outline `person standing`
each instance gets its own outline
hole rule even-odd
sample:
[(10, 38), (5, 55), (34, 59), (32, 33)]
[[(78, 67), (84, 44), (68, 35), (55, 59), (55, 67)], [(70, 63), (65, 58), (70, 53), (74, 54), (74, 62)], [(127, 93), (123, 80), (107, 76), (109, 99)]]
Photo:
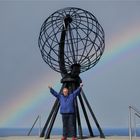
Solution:
[(76, 125), (75, 127), (76, 121), (76, 116), (75, 112), (74, 101), (78, 95), (79, 95), (83, 85), (83, 83), (81, 83), (79, 87), (75, 90), (73, 92), (69, 92), (68, 88), (63, 88), (62, 93), (59, 93), (54, 90), (51, 86), (48, 86), (49, 89), (52, 94), (53, 95), (59, 100), (60, 104), (60, 112), (62, 116), (63, 130), (63, 138), (62, 136), (61, 140), (67, 140), (67, 138), (69, 135), (69, 133), (72, 138), (72, 140), (76, 140)]

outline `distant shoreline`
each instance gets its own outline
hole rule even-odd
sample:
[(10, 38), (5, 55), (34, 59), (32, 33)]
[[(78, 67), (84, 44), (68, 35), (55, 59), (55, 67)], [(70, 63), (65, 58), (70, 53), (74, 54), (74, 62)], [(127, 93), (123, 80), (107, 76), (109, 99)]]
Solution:
[[(0, 128), (0, 137), (15, 136), (27, 136), (28, 132), (29, 132), (30, 128)], [(103, 131), (106, 136), (127, 136), (129, 135), (128, 130), (128, 128), (103, 128)], [(51, 134), (52, 135), (61, 135), (62, 133), (62, 129), (60, 128), (53, 128)], [(31, 136), (38, 136), (39, 134), (39, 130), (38, 128), (34, 128), (31, 134)], [(88, 129), (86, 128), (83, 129), (83, 134), (88, 136), (89, 134)], [(93, 129), (94, 134), (97, 136), (99, 136), (99, 133), (97, 129), (95, 129), (97, 128)], [(137, 128), (137, 136), (140, 136), (140, 128)]]

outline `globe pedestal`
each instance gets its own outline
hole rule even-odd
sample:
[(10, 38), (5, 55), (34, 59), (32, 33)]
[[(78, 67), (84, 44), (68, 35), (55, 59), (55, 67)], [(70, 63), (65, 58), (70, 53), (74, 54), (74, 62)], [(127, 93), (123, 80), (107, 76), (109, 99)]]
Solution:
[[(95, 123), (97, 128), (98, 128), (100, 135), (101, 138), (105, 138), (105, 137), (99, 124), (91, 107), (85, 95), (83, 89), (79, 95), (77, 100), (77, 97), (74, 103), (75, 109), (76, 118), (77, 126), (75, 123), (75, 127), (78, 128), (79, 138), (82, 139), (83, 137), (83, 132), (81, 122), (79, 110), (79, 106), (80, 104), (87, 124), (88, 130), (91, 138), (95, 136), (93, 132), (93, 128), (91, 126), (87, 112), (85, 106), (86, 105), (91, 115), (93, 120)], [(82, 82), (80, 76), (79, 78), (80, 69), (80, 65), (72, 65), (72, 68), (71, 73), (70, 73), (66, 75), (62, 78), (61, 83), (63, 84), (61, 89), (60, 91), (60, 95), (64, 87), (67, 87), (71, 93), (71, 91), (73, 91), (78, 88), (81, 82)], [(60, 105), (60, 104), (57, 98), (54, 104), (47, 120), (41, 133), (40, 137), (44, 137), (44, 135), (46, 139), (50, 138), (50, 134), (56, 118)], [(78, 105), (78, 100), (79, 98), (79, 103)], [(84, 103), (85, 101), (85, 105)], [(46, 135), (45, 133), (46, 131)]]

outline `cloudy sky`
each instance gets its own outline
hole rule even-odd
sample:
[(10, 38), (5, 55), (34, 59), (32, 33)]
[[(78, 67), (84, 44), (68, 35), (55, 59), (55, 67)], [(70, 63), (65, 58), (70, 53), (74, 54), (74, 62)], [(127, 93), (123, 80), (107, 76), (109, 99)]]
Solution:
[[(44, 124), (55, 98), (51, 96), (47, 88), (48, 84), (53, 86), (58, 92), (62, 84), (59, 84), (61, 78), (60, 74), (54, 71), (42, 60), (38, 46), (38, 38), (41, 26), (45, 19), (51, 14), (57, 10), (66, 7), (78, 7), (89, 11), (95, 15), (105, 31), (105, 39), (106, 49), (99, 63), (93, 68), (81, 74), (84, 85), (83, 89), (94, 111), (98, 120), (102, 127), (128, 127), (128, 106), (131, 105), (136, 106), (140, 111), (140, 52), (140, 1), (136, 0), (131, 1), (123, 0), (125, 1), (113, 0), (101, 0), (97, 1), (93, 0), (49, 0), (40, 1), (34, 0), (25, 1), (19, 0), (5, 0), (7, 1), (1, 0), (0, 3), (0, 127), (31, 127), (32, 123), (39, 113), (42, 118), (42, 126)], [(60, 115), (58, 115), (55, 125), (55, 127), (61, 127)], [(82, 116), (82, 125), (86, 127), (84, 119)]]

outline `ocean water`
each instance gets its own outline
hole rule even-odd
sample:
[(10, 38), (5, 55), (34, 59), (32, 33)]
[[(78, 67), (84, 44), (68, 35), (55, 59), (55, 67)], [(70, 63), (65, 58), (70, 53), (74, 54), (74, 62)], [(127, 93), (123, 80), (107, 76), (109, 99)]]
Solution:
[[(0, 137), (13, 136), (27, 136), (28, 133), (30, 129), (28, 128), (0, 128)], [(127, 136), (129, 135), (128, 130), (128, 128), (105, 128), (107, 129), (103, 129), (104, 134), (107, 136)], [(52, 135), (61, 135), (62, 133), (62, 129), (57, 128), (53, 128), (51, 134)], [(32, 136), (38, 136), (39, 134), (39, 130), (38, 128), (34, 128), (31, 133)], [(88, 130), (87, 129), (83, 129), (83, 134), (88, 136), (89, 134)], [(98, 137), (99, 133), (97, 129), (93, 129), (94, 136), (95, 135), (97, 135)], [(140, 137), (140, 129), (137, 129), (136, 133), (138, 137), (139, 135)], [(134, 135), (134, 132), (133, 133)]]

